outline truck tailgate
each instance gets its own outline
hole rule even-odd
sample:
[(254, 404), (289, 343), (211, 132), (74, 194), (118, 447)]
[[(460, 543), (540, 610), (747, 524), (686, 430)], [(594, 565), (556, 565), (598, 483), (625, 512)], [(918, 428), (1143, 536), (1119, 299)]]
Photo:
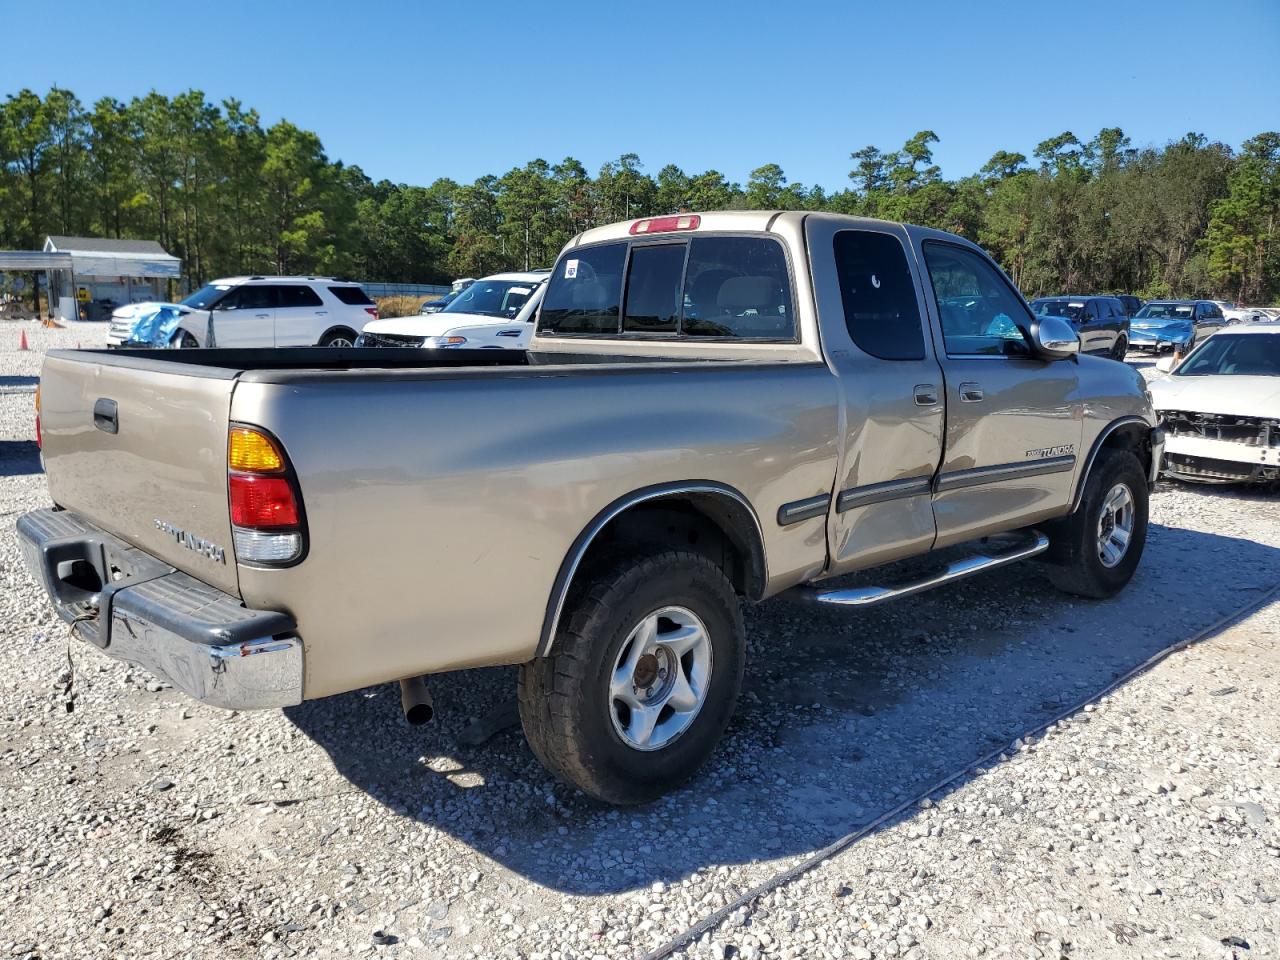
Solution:
[(169, 369), (137, 360), (51, 354), (46, 360), (41, 375), (41, 415), (44, 460), (52, 501), (205, 583), (239, 596), (228, 504), (226, 458), (230, 403), (236, 372), (176, 363)]

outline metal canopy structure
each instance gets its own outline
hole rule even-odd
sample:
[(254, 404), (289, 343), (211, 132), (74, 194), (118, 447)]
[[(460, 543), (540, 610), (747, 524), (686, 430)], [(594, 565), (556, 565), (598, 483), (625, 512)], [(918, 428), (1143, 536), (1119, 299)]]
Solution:
[(175, 279), (181, 274), (181, 260), (169, 254), (156, 241), (48, 236), (43, 253), (65, 253), (71, 256), (73, 274), (84, 276), (100, 276)]
[(157, 241), (60, 236), (50, 235), (41, 251), (0, 251), (0, 272), (46, 274), (49, 303), (53, 315), (67, 320), (100, 318), (108, 315), (115, 306), (143, 299), (158, 299), (159, 281), (180, 279), (181, 259), (169, 255)]
[(63, 269), (70, 270), (73, 264), (72, 257), (70, 253), (37, 251), (0, 251), (0, 272), (30, 272)]

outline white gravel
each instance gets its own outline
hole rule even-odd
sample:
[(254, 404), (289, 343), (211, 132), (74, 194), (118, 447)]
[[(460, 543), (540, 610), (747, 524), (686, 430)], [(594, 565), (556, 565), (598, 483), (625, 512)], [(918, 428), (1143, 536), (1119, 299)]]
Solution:
[[(1032, 566), (1014, 567), (892, 607), (850, 616), (774, 602), (748, 612), (751, 653), (744, 703), (707, 773), (669, 798), (638, 810), (604, 810), (550, 780), (513, 729), (476, 748), (458, 743), (464, 725), (514, 700), (514, 671), (502, 668), (441, 677), (434, 684), (440, 720), (427, 729), (405, 727), (393, 687), (369, 689), (281, 712), (230, 714), (195, 704), (149, 677), (74, 643), (74, 713), (65, 711), (66, 632), (19, 563), (13, 518), (45, 502), (26, 394), (0, 394), (0, 617), (0, 957), (425, 957), (625, 958), (650, 950), (756, 884), (1102, 687), (1174, 640), (1188, 636), (1280, 582), (1280, 508), (1274, 495), (1163, 484), (1155, 496), (1149, 552), (1131, 588), (1110, 603), (1074, 602), (1052, 591)], [(1054, 729), (737, 915), (689, 952), (698, 957), (1218, 957), (1276, 955), (1280, 889), (1280, 604), (1171, 658)], [(0, 323), (0, 363), (9, 379), (35, 375), (37, 355), (11, 352), (18, 324)], [(50, 332), (25, 324), (32, 347), (101, 343), (101, 326)]]

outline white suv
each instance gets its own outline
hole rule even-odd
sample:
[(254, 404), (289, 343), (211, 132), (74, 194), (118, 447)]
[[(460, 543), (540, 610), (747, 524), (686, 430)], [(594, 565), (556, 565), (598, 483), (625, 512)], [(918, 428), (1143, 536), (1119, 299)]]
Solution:
[[(195, 347), (352, 346), (365, 323), (378, 318), (377, 307), (358, 283), (322, 277), (277, 277), (256, 276), (226, 278), (213, 281), (175, 305), (181, 315), (167, 343), (172, 347)], [(127, 343), (134, 317), (161, 304), (141, 304), (114, 312), (107, 340), (109, 347)]]

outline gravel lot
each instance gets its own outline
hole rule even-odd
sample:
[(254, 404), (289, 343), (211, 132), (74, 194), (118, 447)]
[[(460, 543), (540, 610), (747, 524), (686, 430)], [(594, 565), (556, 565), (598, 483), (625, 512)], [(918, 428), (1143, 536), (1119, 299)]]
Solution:
[(1115, 601), (1088, 604), (1055, 594), (1032, 566), (1017, 566), (886, 608), (851, 616), (774, 601), (748, 611), (750, 657), (744, 702), (709, 770), (686, 788), (652, 806), (622, 811), (600, 808), (551, 781), (514, 728), (479, 747), (458, 739), (469, 722), (511, 708), (515, 671), (500, 668), (438, 678), (434, 686), (439, 721), (424, 729), (404, 725), (394, 687), (373, 688), (275, 713), (229, 714), (195, 704), (149, 677), (73, 644), (74, 712), (66, 712), (67, 634), (19, 563), (13, 518), (47, 501), (33, 444), (31, 383), (44, 347), (101, 344), (102, 326), (50, 332), (25, 324), (34, 352), (15, 353), (18, 323), (0, 323), (0, 614), (0, 957), (632, 957), (652, 949), (746, 891), (994, 749), (1011, 744), (1001, 758), (877, 829), (814, 871), (737, 913), (688, 952), (698, 957), (1274, 957), (1280, 928), (1280, 603), (1204, 639), (1032, 740), (1022, 737), (1175, 641), (1187, 637), (1280, 584), (1280, 506), (1275, 495), (1164, 484), (1155, 496), (1147, 556), (1132, 586)]

